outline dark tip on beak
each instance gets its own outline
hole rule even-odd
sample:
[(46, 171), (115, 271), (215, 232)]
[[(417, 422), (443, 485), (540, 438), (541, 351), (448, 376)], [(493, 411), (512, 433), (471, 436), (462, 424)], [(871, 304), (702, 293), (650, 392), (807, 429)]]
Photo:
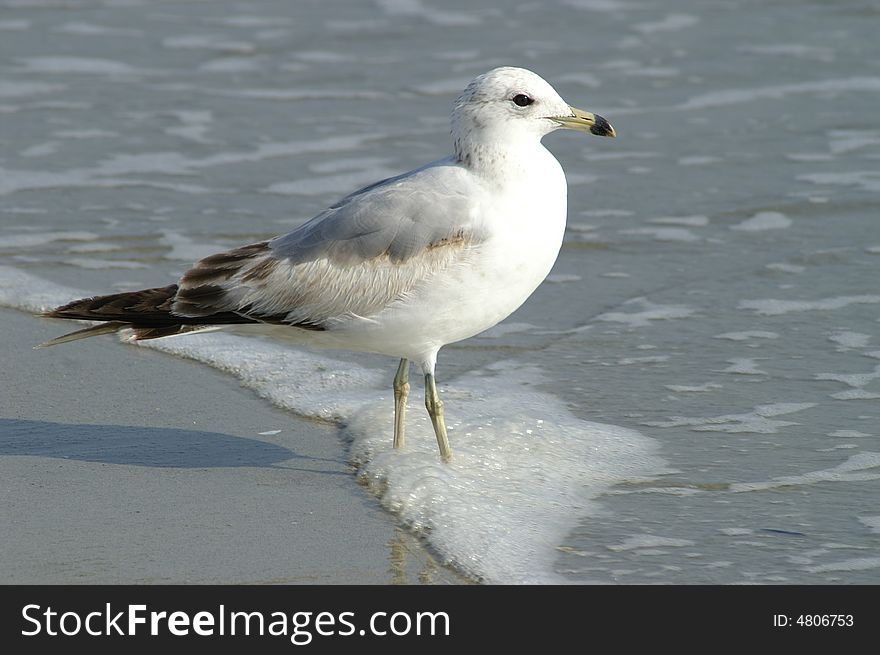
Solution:
[(605, 118), (595, 114), (595, 122), (593, 126), (591, 126), (590, 131), (593, 135), (612, 137), (616, 136), (615, 130)]

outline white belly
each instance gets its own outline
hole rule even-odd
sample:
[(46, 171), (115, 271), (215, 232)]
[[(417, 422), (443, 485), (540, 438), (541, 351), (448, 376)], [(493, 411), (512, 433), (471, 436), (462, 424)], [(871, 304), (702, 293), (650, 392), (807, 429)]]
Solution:
[(533, 179), (524, 193), (508, 198), (503, 207), (494, 207), (487, 238), (457, 263), (424, 281), (407, 297), (365, 321), (354, 321), (335, 334), (325, 335), (332, 340), (339, 340), (341, 347), (409, 358), (421, 363), (434, 359), (440, 347), (476, 335), (501, 321), (522, 305), (549, 273), (561, 248), (566, 218), (566, 188), (562, 169), (556, 164), (538, 185)]

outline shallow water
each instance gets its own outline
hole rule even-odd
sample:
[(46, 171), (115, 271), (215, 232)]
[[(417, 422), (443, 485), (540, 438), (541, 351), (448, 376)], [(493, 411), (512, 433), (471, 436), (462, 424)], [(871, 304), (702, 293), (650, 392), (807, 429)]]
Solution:
[[(498, 581), (867, 583), (880, 582), (878, 498), (880, 471), (880, 230), (878, 226), (880, 66), (876, 43), (880, 12), (861, 1), (794, 3), (594, 0), (486, 5), (389, 0), (374, 3), (270, 2), (38, 2), (0, 0), (0, 285), (3, 304), (26, 307), (66, 286), (88, 294), (169, 283), (200, 255), (286, 231), (358, 185), (417, 166), (448, 152), (448, 110), (467, 80), (495, 65), (523, 65), (543, 75), (573, 104), (604, 114), (619, 132), (615, 141), (557, 133), (545, 139), (569, 177), (569, 231), (554, 273), (525, 306), (494, 331), (442, 350), (438, 374), (446, 395), (454, 448), (463, 453), (451, 475), (433, 467), (430, 433), (415, 401), (410, 414), (426, 441), (398, 461), (384, 452), (389, 417), (363, 405), (389, 384), (395, 362), (371, 356), (301, 354), (305, 366), (342, 373), (348, 359), (365, 373), (291, 409), (345, 420), (368, 476), (389, 482), (386, 504), (411, 525), (428, 528), (434, 549), (475, 577)], [(229, 359), (226, 343), (208, 335), (166, 346), (225, 367), (277, 404), (291, 406), (285, 387), (263, 364), (278, 345), (250, 339), (251, 359)], [(498, 491), (525, 471), (541, 481), (532, 490), (525, 475), (514, 502)], [(487, 489), (486, 506), (440, 502), (449, 497), (477, 498)], [(531, 421), (546, 432), (514, 434)]]

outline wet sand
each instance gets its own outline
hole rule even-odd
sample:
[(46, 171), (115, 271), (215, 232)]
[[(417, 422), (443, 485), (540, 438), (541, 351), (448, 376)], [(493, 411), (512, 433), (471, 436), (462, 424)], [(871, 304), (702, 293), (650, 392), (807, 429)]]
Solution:
[(0, 399), (0, 549), (0, 583), (452, 583), (464, 581), (437, 563), (415, 538), (401, 529), (357, 481), (347, 461), (347, 449), (334, 426), (302, 420), (267, 404), (231, 378), (203, 365), (102, 337), (37, 351), (32, 346), (63, 332), (68, 326), (11, 310), (0, 310), (1, 349), (4, 368)]

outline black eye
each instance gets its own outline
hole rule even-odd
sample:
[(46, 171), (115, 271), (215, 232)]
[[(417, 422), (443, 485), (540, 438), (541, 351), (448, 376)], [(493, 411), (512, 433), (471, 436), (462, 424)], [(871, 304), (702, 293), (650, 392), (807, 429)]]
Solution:
[(522, 107), (528, 106), (534, 102), (534, 99), (529, 96), (525, 94), (518, 94), (511, 99), (517, 106)]

